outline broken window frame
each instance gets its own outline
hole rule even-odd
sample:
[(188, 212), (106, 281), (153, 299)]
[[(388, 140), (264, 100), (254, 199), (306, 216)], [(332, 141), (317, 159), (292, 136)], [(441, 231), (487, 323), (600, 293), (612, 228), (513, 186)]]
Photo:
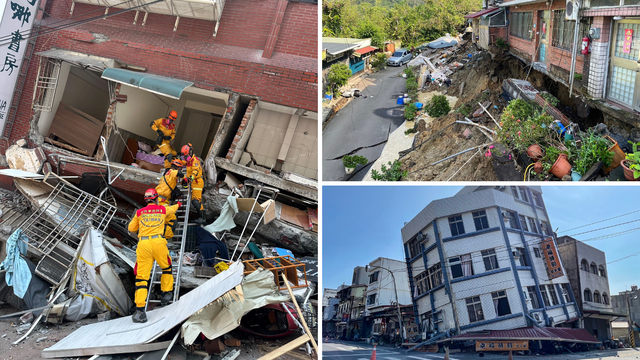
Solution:
[(369, 284), (371, 284), (378, 281), (378, 278), (380, 271), (376, 271), (369, 275)]
[(520, 223), (523, 231), (529, 231), (527, 221), (525, 216), (523, 215), (519, 215)]
[(411, 259), (419, 255), (422, 251), (421, 247), (420, 246), (420, 242), (415, 238), (411, 240), (410, 240), (407, 245), (409, 250), (409, 255)]
[(515, 199), (519, 199), (519, 195), (518, 190), (516, 186), (511, 186), (510, 189), (511, 187), (512, 194)]
[(542, 197), (543, 196), (539, 193), (534, 191), (532, 191), (533, 198), (535, 205), (539, 207), (544, 208), (544, 203)]
[(519, 259), (520, 266), (530, 266), (523, 247), (516, 247), (516, 251), (520, 252), (521, 256), (520, 255)]
[(529, 222), (529, 227), (531, 228), (530, 232), (534, 233), (539, 234), (537, 223), (536, 223), (535, 219), (531, 218), (528, 218)]
[(61, 66), (61, 61), (57, 59), (53, 59), (45, 57), (41, 57), (38, 69), (38, 73), (36, 78), (35, 89), (33, 96), (32, 105), (33, 110), (36, 110), (48, 112), (52, 111), (56, 93)]
[(511, 311), (507, 295), (505, 290), (501, 290), (503, 291), (499, 291), (491, 293), (496, 313), (496, 317), (506, 316), (507, 315), (511, 315)]
[(443, 284), (444, 282), (443, 280), (441, 264), (439, 263), (438, 263), (433, 266), (429, 268), (429, 274), (430, 290)]
[(565, 303), (570, 303), (571, 301), (571, 299), (569, 293), (570, 289), (569, 288), (569, 284), (567, 283), (565, 283), (561, 285), (561, 287), (563, 292), (562, 294), (565, 300)]
[(545, 307), (549, 307), (550, 305), (549, 299), (547, 295), (547, 292), (544, 284), (539, 286), (540, 291), (543, 301)]
[(529, 200), (527, 192), (525, 187), (519, 187), (519, 189), (521, 196), (521, 200), (525, 202), (529, 203)]
[(375, 294), (368, 295), (367, 298), (367, 306), (371, 305), (375, 305), (377, 294), (378, 293), (373, 293)]
[(415, 285), (418, 296), (422, 295), (430, 290), (429, 285), (429, 281), (428, 270), (426, 270), (414, 277), (414, 279)]
[[(471, 257), (471, 254), (462, 255), (449, 258), (448, 260), (452, 278), (453, 279), (466, 277), (474, 275), (473, 265)], [(470, 273), (465, 275), (464, 266), (467, 263), (470, 267)], [(469, 257), (465, 260), (461, 259), (464, 257)]]

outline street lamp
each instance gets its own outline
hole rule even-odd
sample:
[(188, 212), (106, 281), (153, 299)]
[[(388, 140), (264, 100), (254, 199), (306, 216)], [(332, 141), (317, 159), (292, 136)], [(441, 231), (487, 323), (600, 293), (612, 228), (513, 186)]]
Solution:
[[(375, 267), (371, 267), (372, 270), (378, 268), (386, 270), (391, 274), (393, 282), (395, 295), (396, 295), (396, 304), (400, 329), (401, 337), (404, 343), (406, 341), (403, 324), (401, 312), (399, 305), (399, 300), (396, 283), (395, 277), (392, 271), (387, 268), (380, 266), (373, 266)], [(370, 268), (369, 266), (369, 265), (365, 265), (365, 272), (369, 273), (368, 272)]]

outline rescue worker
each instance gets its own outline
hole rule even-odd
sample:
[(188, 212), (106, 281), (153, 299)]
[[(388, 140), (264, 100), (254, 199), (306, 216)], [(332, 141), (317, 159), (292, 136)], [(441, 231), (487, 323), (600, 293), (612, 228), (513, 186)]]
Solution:
[(194, 222), (197, 224), (204, 224), (205, 222), (203, 207), (201, 203), (202, 196), (202, 192), (204, 185), (203, 172), (201, 163), (197, 157), (193, 155), (193, 146), (189, 143), (181, 148), (181, 152), (187, 168), (186, 178), (183, 182), (183, 186), (187, 187), (190, 182), (191, 184), (191, 205), (197, 213), (197, 218)]
[(177, 112), (172, 110), (166, 119), (162, 118), (153, 121), (150, 125), (152, 129), (158, 133), (158, 137), (156, 143), (165, 157), (164, 166), (166, 169), (170, 168), (172, 159), (177, 155), (176, 150), (171, 146), (170, 141), (174, 139), (176, 133), (174, 121), (177, 119)]
[(167, 246), (167, 242), (163, 236), (168, 215), (175, 215), (176, 210), (182, 205), (180, 201), (174, 206), (165, 207), (158, 204), (158, 192), (152, 188), (146, 191), (144, 196), (147, 206), (138, 210), (128, 226), (128, 230), (133, 233), (138, 233), (139, 240), (136, 252), (137, 256), (134, 271), (136, 277), (135, 294), (136, 311), (132, 318), (133, 322), (142, 323), (147, 321), (145, 307), (148, 290), (148, 284), (154, 260), (162, 268), (161, 283), (161, 290), (163, 294), (161, 300), (161, 305), (166, 305), (173, 299), (173, 280), (171, 260)]
[(173, 201), (177, 199), (176, 188), (177, 188), (178, 180), (184, 178), (184, 175), (182, 171), (183, 162), (177, 158), (172, 160), (170, 169), (166, 169), (163, 175), (155, 189), (158, 193), (160, 198), (160, 202), (164, 202)]

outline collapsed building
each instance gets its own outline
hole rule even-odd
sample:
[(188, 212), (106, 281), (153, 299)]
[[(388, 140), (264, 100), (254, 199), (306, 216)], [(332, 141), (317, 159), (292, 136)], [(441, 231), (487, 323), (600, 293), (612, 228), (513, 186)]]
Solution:
[[(123, 2), (47, 0), (32, 7), (29, 17), (22, 13), (21, 39), (2, 45), (19, 46), (24, 54), (16, 69), (10, 67), (16, 85), (0, 109), (0, 186), (15, 192), (6, 198), (26, 198), (26, 204), (0, 209), (3, 231), (14, 236), (18, 230), (31, 241), (28, 255), (33, 264), (32, 272), (60, 293), (76, 266), (90, 227), (104, 238), (90, 242), (103, 244), (117, 268), (131, 275), (136, 240), (126, 229), (134, 210), (142, 207), (144, 190), (157, 187), (165, 159), (154, 150), (156, 136), (149, 123), (176, 110), (174, 149), (189, 142), (205, 168), (204, 208), (208, 224), (219, 218), (232, 197), (252, 203), (244, 209), (240, 200), (231, 217), (232, 229), (215, 233), (240, 260), (249, 261), (259, 253), (267, 257), (278, 256), (277, 265), (294, 259), (286, 273), (298, 297), (317, 280), (317, 236), (318, 229), (317, 162), (317, 1), (159, 1)], [(178, 220), (183, 224), (178, 245), (171, 249), (183, 263), (184, 255), (195, 251), (203, 229), (191, 223), (188, 213)], [(178, 273), (176, 286), (189, 294), (220, 276), (197, 274), (193, 266), (184, 266), (182, 277)], [(281, 330), (295, 327), (303, 316), (295, 317), (280, 298), (276, 315), (264, 309), (258, 320), (276, 316)], [(222, 289), (243, 285), (247, 274), (231, 265), (232, 279)], [(120, 315), (128, 315), (128, 306), (118, 294), (107, 294), (121, 301), (110, 305)], [(229, 303), (224, 292), (207, 299)], [(131, 285), (120, 275), (124, 291), (132, 292)], [(271, 278), (277, 288), (280, 270), (276, 270)], [(255, 272), (267, 263), (248, 265)], [(298, 275), (316, 279), (298, 283)], [(9, 6), (4, 18), (14, 15)], [(73, 213), (74, 224), (64, 217)], [(49, 297), (44, 304), (60, 301)]]

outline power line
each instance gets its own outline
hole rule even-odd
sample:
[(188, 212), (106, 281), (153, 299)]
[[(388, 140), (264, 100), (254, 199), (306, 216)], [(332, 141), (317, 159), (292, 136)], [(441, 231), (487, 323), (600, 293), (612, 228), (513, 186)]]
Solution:
[(637, 220), (634, 220), (626, 222), (613, 225), (596, 229), (591, 230), (580, 233), (569, 235), (566, 236), (571, 236), (571, 237), (588, 233), (593, 232), (594, 232), (619, 226), (624, 225), (631, 223), (640, 221), (640, 219), (635, 219)]
[(604, 222), (629, 215), (640, 212), (640, 210), (637, 210), (635, 211), (620, 215), (610, 218), (594, 222), (589, 224), (583, 225), (563, 231), (564, 232), (566, 232), (574, 230), (585, 227)]

